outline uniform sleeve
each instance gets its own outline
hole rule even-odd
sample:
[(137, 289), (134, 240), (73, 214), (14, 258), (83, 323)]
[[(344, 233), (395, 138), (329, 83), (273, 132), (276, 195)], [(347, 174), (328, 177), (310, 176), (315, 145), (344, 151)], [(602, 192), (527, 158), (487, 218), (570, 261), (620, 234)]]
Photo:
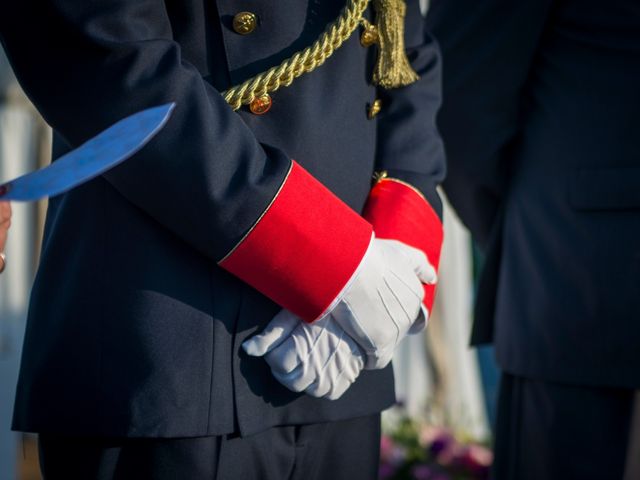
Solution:
[[(377, 237), (399, 240), (423, 251), (434, 266), (438, 267), (443, 236), (441, 216), (442, 208), (436, 188), (445, 176), (445, 158), (443, 145), (436, 126), (436, 117), (441, 101), (441, 63), (438, 45), (424, 27), (418, 0), (407, 2), (407, 12), (405, 22), (405, 40), (407, 47), (407, 54), (412, 66), (421, 79), (406, 87), (380, 91), (381, 110), (377, 118), (378, 141), (377, 146), (376, 171), (385, 173), (387, 177), (374, 184), (365, 208), (364, 217), (371, 222)], [(425, 305), (431, 310), (434, 294), (434, 286), (425, 286)]]
[[(201, 252), (284, 307), (306, 319), (313, 320), (340, 291), (358, 265), (370, 241), (371, 226), (281, 151), (263, 146), (216, 90), (203, 80), (197, 69), (182, 59), (179, 45), (174, 41), (168, 16), (162, 0), (23, 0), (4, 3), (0, 21), (0, 37), (22, 87), (49, 124), (72, 146), (76, 146), (121, 118), (148, 107), (173, 102), (177, 105), (167, 126), (138, 154), (104, 176), (126, 199)], [(311, 210), (313, 205), (327, 205), (321, 212)], [(322, 237), (327, 231), (332, 231), (332, 242)], [(306, 263), (300, 262), (301, 252), (305, 253)], [(301, 192), (307, 201), (300, 202)]]
[(486, 1), (466, 0), (431, 0), (426, 21), (427, 27), (437, 39), (442, 50), (443, 66), (443, 105), (437, 121), (447, 149), (448, 171), (444, 185), (447, 195), (463, 221), (481, 244), (485, 244), (507, 187), (510, 168), (509, 153), (516, 146), (523, 110), (523, 92), (532, 62), (549, 14), (552, 0), (490, 0)]

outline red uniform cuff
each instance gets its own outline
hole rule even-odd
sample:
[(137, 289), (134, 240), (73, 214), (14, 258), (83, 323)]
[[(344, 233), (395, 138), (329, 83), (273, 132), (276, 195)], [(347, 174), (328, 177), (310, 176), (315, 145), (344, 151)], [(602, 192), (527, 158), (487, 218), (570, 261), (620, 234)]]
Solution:
[(368, 247), (372, 233), (372, 226), (294, 161), (290, 171), (275, 198), (242, 241), (220, 262), (220, 266), (241, 279), (281, 306), (310, 322), (321, 316), (346, 285), (358, 266)]
[[(413, 187), (399, 180), (384, 178), (375, 184), (370, 193), (363, 214), (364, 218), (372, 224), (377, 238), (392, 239), (401, 241), (424, 252), (433, 266), (438, 270), (443, 234), (442, 222), (425, 197)], [(425, 285), (425, 294), (424, 305), (431, 311), (433, 304), (435, 292), (435, 285)]]

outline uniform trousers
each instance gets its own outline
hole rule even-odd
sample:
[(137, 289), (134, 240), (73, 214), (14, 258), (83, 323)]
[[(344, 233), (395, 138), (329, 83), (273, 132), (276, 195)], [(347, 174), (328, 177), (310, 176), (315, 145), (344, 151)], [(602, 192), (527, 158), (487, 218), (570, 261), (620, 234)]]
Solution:
[(633, 389), (577, 386), (534, 380), (504, 373), (501, 379), (495, 436), (495, 458), (492, 475), (495, 480), (620, 480), (633, 478), (626, 469), (636, 455), (640, 458), (640, 446), (636, 440), (632, 441), (634, 408), (636, 393)]
[(177, 439), (129, 439), (73, 438), (47, 434), (39, 435), (40, 466), (45, 480), (178, 480), (182, 479), (197, 480), (318, 480), (322, 479), (341, 480), (373, 480), (377, 478), (379, 457), (380, 431), (380, 414), (342, 421), (308, 425), (275, 427), (261, 433), (246, 437), (232, 435)]

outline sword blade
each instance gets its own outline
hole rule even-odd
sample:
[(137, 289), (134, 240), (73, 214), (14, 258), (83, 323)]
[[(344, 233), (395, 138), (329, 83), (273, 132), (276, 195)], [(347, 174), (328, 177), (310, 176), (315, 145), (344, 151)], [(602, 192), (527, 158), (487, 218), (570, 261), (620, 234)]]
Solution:
[(24, 175), (0, 185), (0, 201), (33, 201), (63, 193), (94, 178), (119, 164), (137, 152), (153, 138), (164, 126), (170, 117), (175, 105), (171, 103), (141, 111), (119, 121), (79, 147), (61, 157), (48, 166), (36, 171)]

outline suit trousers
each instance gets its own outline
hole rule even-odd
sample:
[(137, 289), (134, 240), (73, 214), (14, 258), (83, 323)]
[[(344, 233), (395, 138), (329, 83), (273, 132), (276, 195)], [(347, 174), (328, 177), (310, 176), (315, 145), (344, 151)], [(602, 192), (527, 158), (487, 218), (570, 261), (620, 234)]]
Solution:
[(630, 478), (628, 470), (625, 476), (625, 467), (631, 464), (634, 456), (640, 457), (639, 445), (631, 440), (636, 391), (632, 389), (567, 385), (525, 378), (504, 373), (501, 378), (495, 437), (495, 458), (492, 477), (496, 480), (621, 480)]
[(176, 439), (134, 439), (74, 438), (48, 434), (39, 435), (40, 465), (45, 480), (174, 480), (178, 479), (201, 480), (313, 480), (318, 479), (347, 480), (373, 480), (377, 478), (379, 457), (380, 431), (380, 414), (370, 416), (333, 422), (305, 425), (276, 427), (245, 438), (233, 435)]

